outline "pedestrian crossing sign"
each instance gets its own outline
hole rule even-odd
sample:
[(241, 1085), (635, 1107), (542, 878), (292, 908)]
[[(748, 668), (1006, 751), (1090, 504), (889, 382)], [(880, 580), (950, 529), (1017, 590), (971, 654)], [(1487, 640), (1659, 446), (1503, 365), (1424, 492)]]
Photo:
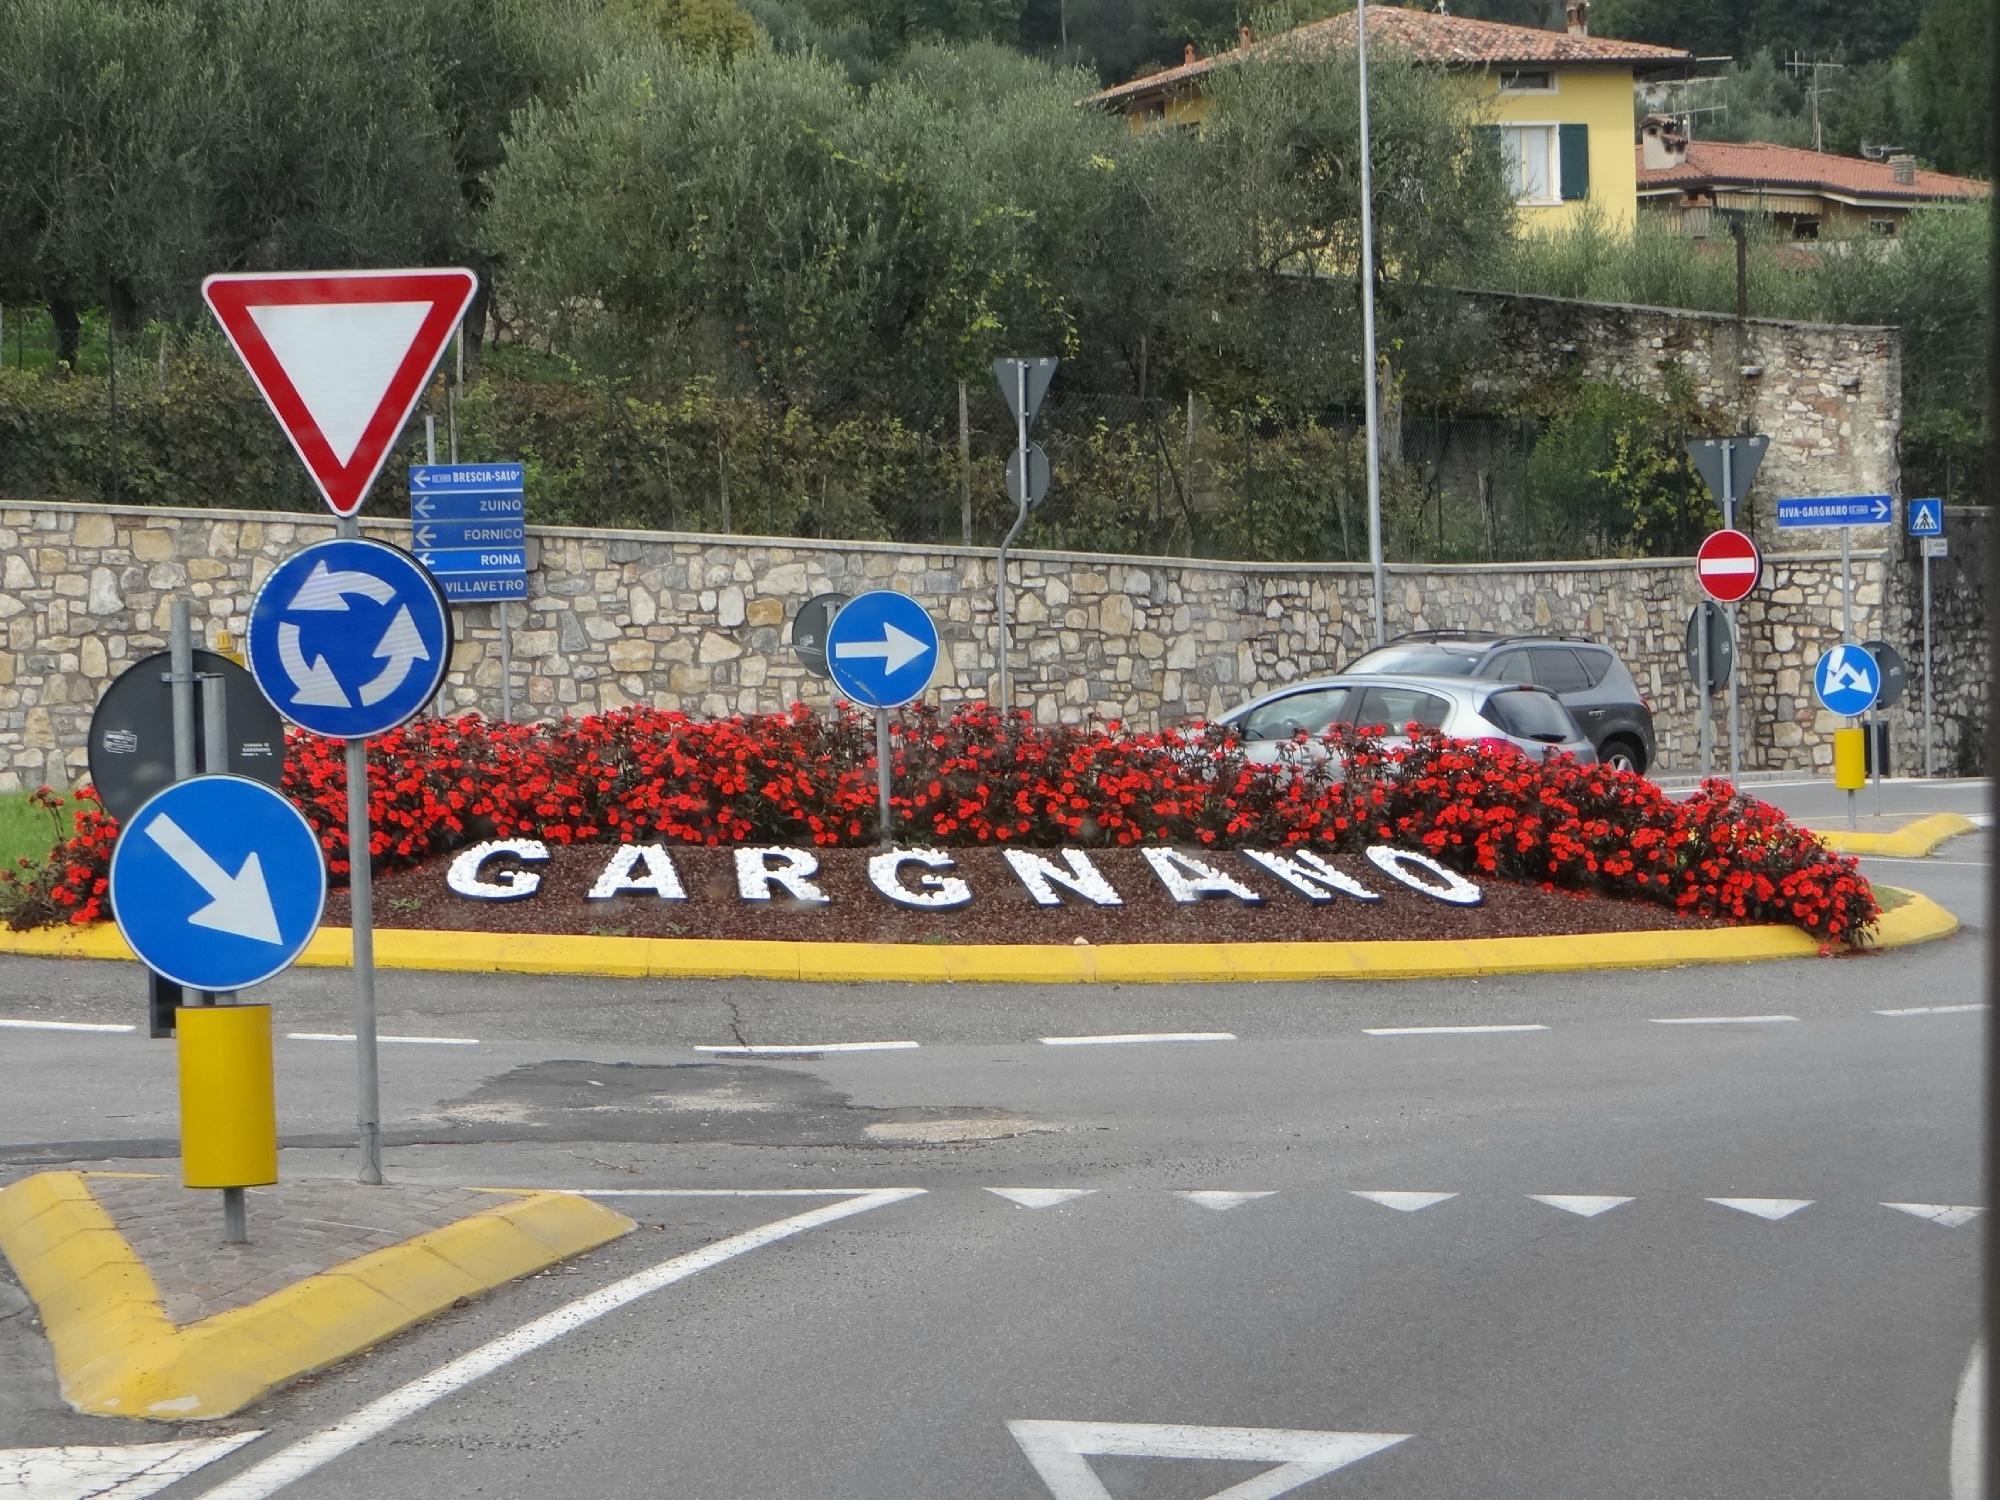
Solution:
[(1907, 506), (1907, 518), (1908, 534), (1914, 537), (1934, 537), (1942, 535), (1942, 500), (1937, 498), (1911, 499)]

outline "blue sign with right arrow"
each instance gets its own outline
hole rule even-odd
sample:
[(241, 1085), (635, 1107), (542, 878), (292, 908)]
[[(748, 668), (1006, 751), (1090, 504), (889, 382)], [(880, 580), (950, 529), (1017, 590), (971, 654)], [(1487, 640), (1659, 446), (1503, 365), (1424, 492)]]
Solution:
[(1850, 717), (1861, 717), (1875, 703), (1881, 688), (1881, 671), (1873, 655), (1862, 646), (1843, 643), (1828, 650), (1819, 659), (1814, 672), (1814, 689), (1819, 701), (1831, 712)]
[(385, 543), (356, 538), (342, 538), (310, 545), (289, 557), (269, 575), (253, 600), (245, 641), (248, 666), (264, 694), (283, 717), (312, 733), (343, 740), (366, 739), (405, 723), (432, 700), (448, 669), (452, 643), (449, 611), (436, 581), (408, 554)]
[(1776, 524), (1782, 529), (1846, 527), (1888, 525), (1893, 523), (1894, 507), (1893, 497), (1886, 495), (1860, 495), (1854, 496), (1798, 497), (1779, 498), (1776, 503)]
[(110, 862), (108, 892), (116, 925), (142, 962), (160, 976), (187, 989), (213, 992), (241, 990), (270, 978), (294, 962), (319, 927), (328, 886), (320, 840), (297, 808), (285, 796), (249, 778), (211, 774), (176, 783), (151, 796), (123, 825)]
[(825, 633), (825, 649), (829, 672), (837, 687), (850, 699), (867, 707), (892, 709), (920, 696), (930, 684), (939, 662), (940, 646), (936, 626), (922, 606), (906, 595), (885, 589), (861, 594), (841, 606)]
[(418, 556), (452, 603), (500, 602), (526, 599), (525, 468), (519, 463), (411, 466), (410, 501), (413, 539)]

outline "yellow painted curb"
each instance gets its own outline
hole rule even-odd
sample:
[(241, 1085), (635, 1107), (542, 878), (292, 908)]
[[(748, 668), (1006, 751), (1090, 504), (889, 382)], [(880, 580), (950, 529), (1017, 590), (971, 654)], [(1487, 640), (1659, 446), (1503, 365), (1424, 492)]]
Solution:
[(301, 1375), (332, 1365), (468, 1298), (624, 1235), (634, 1222), (588, 1199), (558, 1193), (522, 1192), (488, 1210), (330, 1268), (255, 1302), (177, 1329), (168, 1319), (150, 1273), (90, 1190), (85, 1173), (49, 1171), (0, 1188), (0, 1247), (37, 1307), (51, 1344), (63, 1397), (80, 1413), (162, 1420), (225, 1417)]
[(1975, 830), (1978, 825), (1962, 815), (1947, 813), (1921, 817), (1891, 831), (1811, 830), (1825, 846), (1837, 852), (1852, 855), (1878, 855), (1901, 858), (1919, 858), (1927, 856), (1949, 839)]
[[(934, 945), (514, 935), (387, 929), (376, 932), (376, 963), (383, 968), (472, 973), (552, 974), (639, 978), (764, 978), (826, 982), (1126, 983), (1279, 980), (1430, 978), (1747, 962), (1811, 956), (1819, 951), (1818, 940), (1791, 926), (1761, 926), (1425, 941), (1059, 945)], [(0, 933), (0, 953), (118, 959), (132, 957), (114, 926)], [(1883, 917), (1868, 947), (1900, 947), (1956, 932), (1956, 918), (1924, 897), (1908, 892), (1908, 903)], [(305, 965), (345, 967), (350, 961), (350, 932), (322, 928), (299, 961)]]

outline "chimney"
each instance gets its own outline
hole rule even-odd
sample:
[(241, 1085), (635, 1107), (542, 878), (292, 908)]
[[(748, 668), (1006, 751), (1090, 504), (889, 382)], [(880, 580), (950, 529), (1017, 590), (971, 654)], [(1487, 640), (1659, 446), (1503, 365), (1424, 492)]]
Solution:
[(1183, 66), (1191, 65), (1199, 59), (1194, 43), (1190, 42), (1185, 44), (1184, 51)]
[(1567, 30), (1570, 35), (1580, 37), (1589, 36), (1588, 26), (1589, 0), (1566, 0), (1565, 11)]
[(1915, 179), (1915, 157), (1909, 154), (1895, 154), (1888, 158), (1893, 181), (1898, 185), (1913, 186)]
[(1675, 117), (1664, 114), (1648, 114), (1641, 125), (1641, 159), (1644, 169), (1663, 170), (1683, 165), (1686, 161), (1688, 142)]

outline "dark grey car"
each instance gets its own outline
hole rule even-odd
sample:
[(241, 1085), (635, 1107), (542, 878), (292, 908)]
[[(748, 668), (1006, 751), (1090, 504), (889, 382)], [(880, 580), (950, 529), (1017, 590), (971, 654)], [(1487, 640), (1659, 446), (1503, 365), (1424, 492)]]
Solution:
[(1537, 685), (1559, 696), (1597, 751), (1599, 761), (1643, 774), (1655, 759), (1653, 716), (1629, 671), (1610, 648), (1595, 642), (1573, 638), (1509, 635), (1476, 631), (1435, 631), (1401, 636), (1349, 662), (1342, 671), (1348, 674), (1412, 674), (1460, 676)]

